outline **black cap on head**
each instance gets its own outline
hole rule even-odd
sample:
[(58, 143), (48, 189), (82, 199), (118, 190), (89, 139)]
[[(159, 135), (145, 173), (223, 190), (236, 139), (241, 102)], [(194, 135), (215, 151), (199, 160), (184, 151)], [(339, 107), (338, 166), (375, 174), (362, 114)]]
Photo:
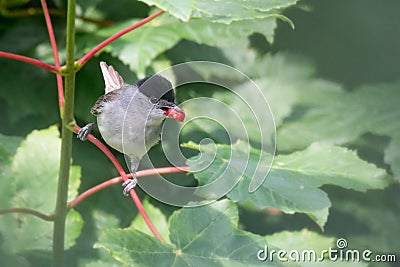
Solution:
[(169, 102), (174, 102), (174, 93), (173, 88), (171, 82), (167, 79), (159, 75), (153, 75), (144, 78), (138, 81), (136, 85), (141, 93), (149, 97), (150, 98), (154, 97), (157, 99), (163, 99)]

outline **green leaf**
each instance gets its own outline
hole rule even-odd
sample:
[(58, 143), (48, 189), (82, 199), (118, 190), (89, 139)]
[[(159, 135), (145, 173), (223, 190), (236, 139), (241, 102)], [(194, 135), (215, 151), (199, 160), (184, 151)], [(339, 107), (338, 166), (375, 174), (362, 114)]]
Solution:
[[(273, 79), (265, 78), (252, 80), (233, 87), (231, 91), (217, 92), (212, 95), (212, 99), (222, 102), (229, 106), (229, 110), (222, 109), (220, 105), (209, 105), (205, 112), (203, 102), (196, 101), (188, 102), (183, 104), (183, 108), (187, 114), (187, 118), (191, 117), (196, 118), (199, 114), (203, 114), (207, 113), (207, 117), (212, 119), (219, 123), (211, 123), (209, 119), (198, 119), (191, 121), (183, 130), (184, 134), (194, 130), (205, 132), (207, 136), (212, 136), (214, 141), (220, 143), (226, 143), (228, 138), (234, 140), (238, 138), (244, 140), (249, 139), (253, 145), (258, 144), (257, 148), (263, 149), (260, 146), (261, 142), (265, 147), (275, 147), (274, 130), (274, 125), (280, 125), (285, 117), (289, 115), (296, 100), (297, 93), (294, 87), (290, 85), (286, 86), (281, 84), (277, 84)], [(220, 137), (216, 134), (222, 125), (225, 132), (229, 133), (228, 136), (224, 135)], [(235, 120), (235, 116), (238, 116), (239, 121)], [(228, 116), (231, 120), (225, 120)], [(243, 128), (239, 125), (243, 123)]]
[(237, 208), (231, 201), (223, 200), (207, 206), (192, 208), (184, 208), (171, 215), (169, 229), (171, 243), (163, 243), (141, 232), (130, 229), (110, 229), (104, 232), (96, 246), (105, 249), (115, 258), (126, 265), (155, 266), (252, 266), (265, 265), (265, 263), (258, 260), (256, 254), (258, 249), (266, 244), (265, 239), (254, 234), (237, 229), (238, 213)]
[[(11, 207), (29, 208), (49, 215), (54, 209), (56, 197), (61, 142), (56, 125), (44, 130), (35, 130), (27, 136), (18, 148), (12, 162), (9, 176), (7, 182), (12, 185), (8, 187), (12, 193), (6, 203)], [(15, 213), (1, 216), (0, 231), (5, 241), (4, 245), (7, 251), (15, 252), (36, 249), (42, 249), (46, 250), (51, 249), (52, 238), (53, 234), (52, 222), (44, 221), (31, 215)], [(74, 241), (79, 235), (82, 224), (82, 220), (79, 214), (75, 211), (71, 211), (68, 215), (67, 220), (67, 233), (69, 233), (66, 243), (66, 247), (73, 245)], [(68, 196), (72, 198), (76, 196), (79, 185), (80, 177), (80, 166), (72, 166), (70, 174), (71, 180)]]
[(130, 266), (139, 264), (142, 266), (160, 266), (164, 265), (172, 266), (175, 255), (172, 247), (168, 244), (160, 242), (156, 239), (147, 235), (140, 231), (135, 231), (132, 229), (106, 229), (100, 237), (99, 241), (93, 246), (96, 248), (102, 248), (109, 252), (113, 258), (126, 265)]
[(319, 255), (324, 250), (335, 246), (335, 238), (323, 236), (319, 234), (306, 229), (302, 229), (304, 230), (289, 232), (291, 231), (286, 231), (274, 233), (275, 234), (265, 236), (265, 237), (270, 245), (277, 247), (286, 251), (296, 250), (299, 251), (309, 250), (313, 250)]
[(400, 150), (400, 123), (398, 119), (400, 116), (400, 110), (397, 101), (400, 97), (400, 82), (389, 84), (382, 84), (367, 86), (363, 86), (352, 92), (347, 92), (340, 90), (320, 90), (317, 93), (317, 88), (310, 87), (310, 90), (301, 91), (300, 104), (306, 106), (307, 110), (300, 117), (295, 120), (286, 123), (277, 131), (278, 148), (282, 150), (289, 150), (302, 148), (316, 141), (321, 141), (336, 144), (341, 144), (348, 143), (353, 141), (363, 134), (370, 132), (379, 135), (383, 135), (392, 137), (391, 143), (385, 152), (385, 162), (391, 165), (392, 170), (396, 178), (399, 179), (398, 154), (395, 152)]
[[(169, 238), (168, 223), (166, 218), (164, 214), (159, 209), (154, 206), (149, 202), (148, 198), (146, 198), (143, 202), (143, 206), (150, 219), (154, 225), (157, 230), (163, 238), (163, 239), (169, 243), (170, 243)], [(143, 218), (140, 214), (137, 214), (132, 223), (130, 227), (133, 229), (138, 230), (150, 236), (153, 235)]]
[[(400, 130), (400, 125), (395, 118), (400, 115), (396, 100), (399, 96), (400, 82), (389, 84), (383, 84), (363, 86), (352, 92), (347, 92), (339, 85), (333, 82), (313, 78), (315, 71), (313, 66), (308, 61), (301, 57), (286, 54), (266, 55), (258, 59), (255, 54), (243, 48), (223, 51), (227, 58), (234, 59), (233, 63), (239, 69), (246, 73), (251, 73), (253, 79), (262, 91), (268, 101), (274, 116), (277, 129), (278, 150), (291, 151), (295, 149), (303, 149), (312, 143), (317, 141), (335, 144), (343, 144), (351, 142), (366, 133), (370, 132), (380, 135), (386, 135), (393, 138), (385, 152), (385, 162), (390, 165), (396, 179), (400, 176), (396, 151), (400, 151), (400, 138), (398, 134)], [(246, 121), (249, 137), (252, 142), (257, 142), (259, 135), (253, 135), (254, 127)], [(246, 92), (246, 84), (242, 84), (236, 87), (239, 93)], [(212, 96), (219, 97), (219, 92)], [(243, 113), (242, 107), (237, 112)], [(226, 97), (230, 104), (231, 99)], [(214, 130), (210, 128), (209, 134)], [(223, 78), (225, 73), (220, 74)]]
[(178, 18), (184, 21), (187, 21), (191, 18), (206, 18), (210, 21), (228, 23), (239, 20), (263, 18), (276, 14), (278, 9), (284, 8), (293, 5), (298, 1), (294, 0), (261, 1), (254, 0), (252, 1), (236, 1), (232, 0), (226, 1), (206, 0), (190, 1), (147, 0), (140, 0), (150, 5), (154, 5), (168, 12)]
[[(131, 68), (137, 75), (141, 77), (145, 75), (145, 70), (156, 57), (173, 46), (181, 39), (179, 32), (173, 29), (163, 22), (163, 20), (155, 20), (119, 38), (106, 47), (103, 51), (109, 52)], [(115, 26), (99, 30), (94, 33), (84, 35), (77, 39), (78, 51), (86, 51), (111, 35), (137, 22), (137, 20), (120, 23)]]
[(77, 238), (80, 236), (83, 225), (83, 219), (81, 215), (75, 210), (70, 210), (67, 215), (66, 221), (65, 242), (65, 249), (67, 249), (75, 245)]
[[(230, 87), (232, 91), (216, 92), (212, 94), (212, 98), (220, 101), (226, 104), (240, 117), (246, 131), (244, 134), (239, 131), (238, 123), (232, 119), (226, 120), (226, 115), (221, 113), (221, 108), (209, 104), (207, 109), (209, 114), (225, 127), (225, 131), (229, 131), (229, 137), (240, 138), (244, 140), (249, 139), (253, 146), (262, 142), (266, 144), (272, 143), (269, 135), (264, 134), (262, 139), (259, 129), (261, 125), (264, 130), (269, 128), (273, 129), (274, 125), (266, 120), (255, 120), (254, 113), (259, 115), (269, 112), (267, 104), (271, 109), (275, 126), (278, 127), (282, 124), (283, 120), (289, 116), (298, 102), (301, 94), (297, 91), (303, 87), (308, 88), (310, 83), (310, 78), (316, 70), (303, 58), (280, 53), (274, 56), (266, 55), (259, 59), (256, 54), (242, 45), (239, 45), (233, 49), (225, 49), (224, 53), (233, 63), (238, 70), (251, 75), (252, 82), (240, 80)], [(193, 125), (196, 126), (196, 131), (203, 131), (207, 136), (212, 136), (214, 141), (220, 143), (226, 143), (227, 141), (216, 134), (221, 125), (217, 124), (213, 124), (208, 120), (197, 120), (190, 121), (182, 131), (186, 134), (193, 130)], [(228, 68), (218, 68), (218, 70), (212, 68), (200, 69), (196, 69), (206, 80), (217, 73), (219, 78), (233, 80), (238, 79), (238, 75), (234, 73)], [(183, 104), (188, 118), (193, 114), (196, 116), (205, 112), (203, 106), (194, 101)], [(319, 85), (323, 84), (327, 87), (332, 87), (330, 83), (319, 81)], [(267, 102), (260, 101), (261, 97), (265, 98)]]
[(161, 0), (140, 0), (143, 2), (151, 6), (156, 6), (159, 8), (168, 12), (179, 19), (180, 19), (184, 21), (188, 21), (192, 15), (193, 9), (197, 1), (193, 0), (179, 0), (175, 1)]
[(251, 19), (258, 19), (273, 16), (281, 17), (293, 27), (293, 23), (284, 16), (280, 16), (278, 9), (287, 7), (295, 4), (298, 0), (279, 0), (274, 2), (260, 1), (239, 1), (233, 0), (227, 1), (205, 0), (199, 0), (197, 4), (195, 12), (193, 13), (193, 17), (197, 17), (206, 18), (212, 21), (225, 23), (229, 23), (236, 21)]
[(355, 152), (345, 148), (321, 143), (314, 143), (304, 151), (296, 152), (289, 155), (276, 156), (272, 170), (289, 173), (295, 173), (300, 175), (307, 179), (307, 183), (318, 187), (327, 184), (337, 185), (347, 189), (351, 189), (363, 192), (370, 189), (382, 189), (389, 185), (393, 180), (386, 174), (385, 170), (377, 168), (376, 166), (360, 159)]
[(112, 259), (109, 261), (103, 260), (99, 260), (86, 263), (79, 266), (90, 267), (120, 267), (120, 264), (114, 260), (110, 257)]
[[(18, 149), (13, 161), (13, 182), (15, 186), (15, 191), (14, 205), (33, 209), (37, 209), (42, 212), (49, 213), (53, 211), (56, 198), (56, 192), (58, 177), (59, 164), (61, 144), (61, 140), (56, 126), (52, 126), (44, 130), (35, 130), (30, 134), (26, 138)], [(69, 189), (69, 194), (70, 200), (77, 195), (77, 191), (79, 187), (80, 171), (80, 166), (72, 166), (70, 171), (71, 183)], [(37, 197), (37, 192), (41, 192), (40, 197)]]
[[(101, 234), (108, 229), (118, 227), (119, 223), (120, 223), (119, 219), (114, 214), (110, 214), (99, 209), (93, 209), (92, 213), (93, 219), (93, 227), (95, 238), (94, 240), (98, 240)], [(90, 259), (84, 259), (80, 260), (79, 266), (85, 267), (92, 266), (90, 267), (104, 266), (117, 267), (121, 265), (104, 250), (96, 251), (94, 256), (92, 250), (88, 250), (87, 255), (91, 255)]]
[(286, 150), (302, 148), (308, 145), (312, 142), (320, 141), (329, 142), (335, 144), (343, 144), (354, 140), (363, 133), (370, 132), (383, 135), (396, 136), (400, 129), (400, 124), (397, 119), (400, 115), (400, 109), (396, 108), (398, 104), (397, 100), (400, 96), (400, 83), (395, 83), (386, 85), (366, 86), (352, 92), (337, 91), (327, 94), (323, 94), (318, 97), (312, 97), (315, 90), (303, 91), (302, 103), (311, 106), (304, 115), (292, 122), (288, 122), (279, 129), (278, 134), (279, 141), (278, 146), (281, 150)]
[(276, 25), (276, 20), (273, 18), (263, 18), (265, 19), (251, 20), (246, 20), (238, 22), (234, 22), (228, 25), (221, 23), (211, 23), (207, 20), (199, 19), (194, 20), (187, 23), (179, 23), (182, 27), (182, 38), (203, 44), (222, 47), (224, 48), (231, 47), (240, 41), (243, 42), (247, 42), (246, 38), (253, 33), (257, 32), (262, 34), (269, 38), (273, 36)]
[(10, 200), (13, 195), (12, 183), (11, 174), (11, 169), (12, 157), (15, 155), (16, 151), (22, 140), (20, 137), (8, 136), (0, 134), (0, 209), (9, 208), (10, 206)]
[[(392, 181), (383, 170), (358, 158), (356, 153), (345, 148), (319, 143), (315, 143), (305, 150), (288, 155), (282, 155), (276, 156), (267, 178), (259, 189), (253, 193), (249, 193), (249, 184), (253, 177), (254, 167), (258, 162), (261, 151), (251, 148), (249, 157), (243, 157), (243, 161), (249, 160), (242, 179), (227, 195), (231, 199), (250, 204), (260, 209), (270, 207), (277, 208), (287, 213), (299, 212), (307, 214), (322, 228), (327, 220), (330, 202), (326, 194), (319, 187), (328, 184), (340, 186), (347, 189), (362, 191), (370, 189), (381, 189), (389, 185)], [(232, 159), (230, 155), (234, 153), (238, 155), (243, 154), (248, 150), (247, 145), (242, 141), (231, 146), (227, 145), (217, 145), (217, 151), (213, 150), (212, 145), (203, 145), (199, 147), (202, 158), (214, 159), (210, 165), (201, 171), (193, 172), (201, 185), (205, 185), (220, 178), (221, 173), (226, 177), (236, 177), (241, 174), (240, 167), (235, 166), (237, 161)], [(204, 161), (198, 161), (194, 158), (188, 161), (192, 171), (200, 170)], [(226, 162), (235, 162), (230, 165)]]
[[(192, 20), (186, 23), (164, 15), (145, 25), (127, 34), (116, 40), (103, 50), (109, 52), (131, 68), (140, 77), (144, 76), (146, 68), (150, 65), (155, 58), (178, 43), (182, 39), (194, 41), (201, 44), (229, 47), (238, 42), (244, 42), (249, 35), (257, 31), (271, 39), (276, 25), (276, 20), (272, 17), (254, 20), (246, 20), (234, 22), (229, 25), (221, 23), (211, 23), (207, 20), (201, 19)], [(123, 29), (137, 21), (137, 20), (120, 23), (115, 26), (99, 30), (94, 33), (84, 34), (77, 39), (78, 50), (82, 53), (116, 32)]]

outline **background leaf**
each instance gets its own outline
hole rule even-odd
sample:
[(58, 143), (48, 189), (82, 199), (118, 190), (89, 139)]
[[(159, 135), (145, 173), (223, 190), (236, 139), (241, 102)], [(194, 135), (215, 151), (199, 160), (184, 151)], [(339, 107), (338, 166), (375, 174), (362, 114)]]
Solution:
[[(395, 103), (399, 96), (399, 82), (394, 84), (370, 86), (364, 87), (349, 93), (345, 92), (339, 92), (335, 95), (331, 94), (323, 103), (316, 98), (312, 97), (312, 92), (304, 92), (307, 94), (303, 99), (314, 107), (310, 109), (299, 119), (294, 122), (285, 124), (278, 132), (278, 138), (281, 140), (279, 146), (284, 150), (303, 147), (314, 141), (324, 141), (336, 144), (342, 144), (353, 140), (362, 134), (371, 131), (376, 133), (393, 136), (400, 130), (400, 125), (395, 118), (399, 116), (399, 109), (393, 109)], [(296, 140), (293, 140), (292, 132), (297, 132)]]
[[(239, 22), (234, 22), (228, 25), (223, 23), (216, 23), (210, 24), (209, 20), (197, 19), (184, 23), (173, 18), (164, 15), (159, 18), (128, 34), (123, 36), (106, 47), (104, 51), (109, 52), (130, 67), (140, 77), (144, 77), (146, 69), (157, 56), (176, 45), (180, 40), (185, 39), (194, 41), (201, 44), (214, 45), (225, 47), (233, 46), (237, 41), (245, 41), (247, 36), (253, 33), (258, 32), (272, 39), (273, 34), (276, 26), (275, 18), (268, 18), (256, 20), (247, 20)], [(83, 34), (77, 39), (78, 51), (81, 53), (87, 50), (111, 35), (136, 22), (131, 20), (109, 27), (94, 32)]]
[[(355, 153), (344, 148), (319, 143), (315, 143), (305, 150), (288, 155), (282, 155), (276, 156), (268, 176), (260, 188), (251, 194), (248, 190), (250, 181), (253, 176), (253, 166), (257, 164), (260, 156), (260, 150), (251, 149), (247, 168), (241, 181), (226, 195), (231, 199), (250, 204), (260, 209), (268, 207), (273, 207), (288, 213), (300, 212), (309, 215), (322, 229), (327, 220), (328, 210), (331, 204), (326, 194), (319, 187), (328, 184), (340, 186), (344, 188), (362, 191), (370, 189), (382, 189), (389, 185), (392, 181), (383, 170), (358, 158)], [(246, 144), (240, 142), (231, 146), (227, 145), (218, 145), (215, 159), (210, 166), (202, 171), (193, 173), (201, 185), (207, 184), (218, 179), (223, 172), (225, 177), (235, 177), (240, 174), (234, 164), (228, 169), (226, 162), (232, 161), (231, 152), (237, 150), (246, 153)], [(199, 147), (203, 157), (212, 158), (215, 152), (212, 145), (203, 145)], [(187, 163), (195, 170), (200, 169), (199, 162), (194, 160)]]
[[(23, 140), (17, 150), (15, 155), (12, 159), (11, 167), (9, 175), (1, 179), (10, 185), (6, 187), (13, 193), (9, 195), (11, 199), (5, 199), (7, 207), (16, 207), (33, 209), (46, 214), (53, 212), (56, 195), (60, 148), (61, 144), (57, 127), (53, 126), (44, 130), (35, 130)], [(16, 253), (19, 251), (26, 251), (34, 249), (49, 250), (51, 249), (53, 231), (52, 226), (52, 222), (44, 221), (36, 217), (29, 215), (16, 213), (0, 216), (0, 232), (3, 238), (3, 248), (10, 253)], [(68, 214), (67, 224), (67, 228), (68, 237), (66, 241), (66, 247), (72, 246), (79, 235), (83, 223), (79, 214), (75, 210)], [(72, 166), (71, 171), (71, 183), (69, 197), (75, 197), (79, 186), (80, 170), (79, 166)], [(37, 197), (39, 193), (41, 197)]]
[(258, 19), (267, 17), (277, 13), (277, 9), (287, 7), (296, 3), (296, 0), (283, 0), (266, 2), (260, 1), (226, 1), (222, 2), (213, 0), (187, 1), (150, 0), (141, 0), (149, 5), (154, 5), (170, 13), (176, 17), (186, 22), (191, 18), (206, 18), (211, 21), (218, 22), (229, 23), (233, 21), (258, 18)]
[(9, 206), (10, 200), (13, 195), (13, 191), (11, 175), (11, 167), (12, 159), (16, 152), (16, 151), (22, 140), (22, 138), (3, 135), (0, 134), (0, 199), (1, 197), (0, 206), (1, 209), (8, 208)]
[[(237, 229), (238, 214), (236, 206), (231, 202), (224, 200), (207, 206), (194, 208), (184, 208), (171, 215), (169, 227), (171, 244), (160, 242), (154, 238), (132, 229), (110, 229), (103, 234), (96, 246), (106, 249), (113, 257), (127, 265), (138, 264), (142, 266), (166, 265), (171, 266), (223, 266), (227, 264), (237, 266), (256, 266), (266, 264), (257, 260), (256, 253), (257, 248), (262, 247), (266, 243), (262, 237)], [(279, 265), (275, 262), (274, 266)]]
[[(139, 31), (138, 36), (133, 32), (89, 61), (77, 74), (75, 117), (81, 126), (95, 119), (88, 111), (105, 89), (99, 68), (99, 61), (103, 60), (114, 66), (129, 83), (134, 84), (141, 77), (173, 64), (196, 60), (216, 61), (234, 66), (254, 80), (268, 99), (278, 127), (278, 155), (284, 161), (304, 155), (309, 159), (321, 163), (322, 158), (310, 157), (316, 143), (333, 148), (336, 154), (378, 175), (382, 171), (399, 179), (399, 149), (397, 88), (399, 83), (398, 65), (400, 38), (396, 26), (400, 24), (399, 1), (386, 1), (384, 5), (372, 0), (332, 1), (304, 0), (293, 5), (294, 1), (195, 1), (162, 1), (154, 0), (145, 2), (156, 6), (163, 4), (167, 12)], [(312, 229), (319, 233), (318, 226), (309, 217), (323, 221), (329, 217), (320, 236), (331, 238), (345, 237), (353, 248), (365, 248), (381, 253), (398, 253), (399, 243), (394, 233), (398, 233), (399, 185), (395, 183), (383, 189), (368, 190), (374, 186), (379, 187), (367, 173), (366, 183), (355, 177), (338, 179), (339, 186), (327, 184), (317, 187), (326, 176), (311, 180), (306, 189), (298, 190), (304, 183), (299, 179), (314, 175), (298, 171), (306, 167), (299, 158), (293, 171), (296, 177), (285, 180), (278, 176), (274, 184), (270, 181), (273, 190), (281, 189), (305, 195), (298, 203), (303, 211), (288, 215), (273, 208), (258, 208), (250, 201), (239, 201), (239, 227), (244, 231), (270, 236), (276, 233), (282, 244), (290, 245), (296, 237), (305, 245), (316, 246), (312, 241), (325, 243), (313, 234), (302, 236), (301, 229)], [(14, 158), (19, 142), (35, 129), (43, 129), (60, 121), (54, 74), (23, 63), (1, 58), (0, 77), (3, 83), (0, 92), (0, 132), (7, 136), (0, 147), (0, 208), (13, 207), (18, 195), (12, 181)], [(128, 227), (137, 213), (131, 202), (122, 196), (120, 186), (105, 189), (86, 199), (76, 207), (85, 223), (81, 236), (76, 240), (79, 223), (74, 224), (75, 214), (71, 214), (72, 234), (68, 233), (68, 244), (76, 243), (67, 250), (67, 266), (120, 266), (106, 251), (91, 248), (105, 229)], [(107, 0), (83, 1), (77, 2), (77, 58), (122, 27), (144, 18), (155, 10), (144, 3), (130, 0), (119, 0), (119, 5), (111, 5)], [(14, 52), (52, 63), (52, 54), (42, 16), (29, 13), (40, 8), (32, 1), (25, 6), (18, 5), (13, 11), (21, 12), (22, 16), (10, 16), (9, 7), (0, 6), (4, 16), (0, 19), (0, 50)], [(21, 245), (16, 252), (10, 250), (3, 233), (12, 233), (27, 223), (32, 226), (21, 241), (41, 235), (43, 229), (24, 219), (32, 216), (14, 216), (8, 214), (0, 216), (0, 252), (1, 264), (7, 266), (51, 266), (51, 253), (49, 249), (30, 250)], [(82, 192), (103, 181), (118, 174), (105, 156), (88, 142), (82, 143), (74, 139), (73, 154), (74, 164), (81, 166), (83, 180), (78, 192)], [(242, 111), (240, 104), (216, 87), (190, 86), (176, 90), (178, 103), (197, 97), (219, 97)], [(185, 126), (179, 138), (180, 142), (199, 142), (206, 137), (212, 137), (216, 143), (222, 143), (224, 135), (217, 126), (211, 123), (204, 123), (196, 127)], [(65, 26), (65, 3), (48, 1), (53, 10), (51, 15), (62, 62), (64, 62)], [(211, 69), (206, 72), (195, 71), (200, 75), (233, 81), (235, 90), (246, 92), (248, 85), (226, 73), (219, 73)], [(156, 166), (169, 166), (170, 162), (162, 157), (162, 147), (156, 146), (149, 153)], [(196, 185), (196, 179), (185, 174), (171, 174), (167, 178), (182, 184)], [(150, 201), (167, 219), (179, 209)], [(48, 197), (54, 188), (44, 186), (36, 191), (34, 204), (40, 206), (41, 195)], [(250, 143), (256, 148), (259, 141), (254, 125), (247, 122), (249, 127)], [(183, 148), (182, 153), (189, 157), (195, 156), (196, 151)], [(370, 267), (389, 267), (390, 263), (369, 263)], [(343, 266), (344, 262), (324, 262), (324, 266)], [(289, 172), (279, 169), (278, 175), (287, 177)], [(314, 199), (321, 201), (313, 206), (305, 205)], [(302, 212), (319, 206), (323, 208), (309, 213)], [(353, 187), (366, 192), (345, 189), (340, 186)], [(28, 185), (32, 182), (25, 175), (23, 183)], [(31, 164), (29, 172), (35, 173), (36, 165)], [(237, 197), (247, 197), (248, 192), (244, 185), (244, 194)], [(293, 30), (287, 17), (297, 25)], [(78, 168), (73, 168), (73, 177), (77, 177)], [(144, 198), (145, 194), (138, 188), (139, 197)], [(147, 240), (149, 236), (142, 236), (136, 240)], [(266, 207), (261, 196), (261, 207)], [(76, 193), (72, 189), (69, 198)], [(348, 165), (350, 175), (353, 168)], [(43, 231), (50, 232), (51, 226)], [(123, 158), (116, 154), (123, 163)]]
[(324, 250), (335, 245), (334, 243), (335, 239), (331, 237), (328, 237), (320, 235), (319, 234), (306, 229), (299, 231), (291, 232), (287, 231), (275, 233), (276, 234), (266, 236), (266, 238), (270, 244), (279, 248), (283, 249), (287, 251), (295, 250), (299, 251), (311, 249), (315, 251), (319, 254)]
[(189, 1), (182, 0), (178, 1), (159, 0), (157, 1), (150, 0), (146, 0), (142, 1), (151, 6), (154, 5), (163, 10), (167, 11), (176, 17), (184, 21), (188, 21), (190, 18), (192, 14), (194, 6), (196, 5), (196, 1), (191, 0)]

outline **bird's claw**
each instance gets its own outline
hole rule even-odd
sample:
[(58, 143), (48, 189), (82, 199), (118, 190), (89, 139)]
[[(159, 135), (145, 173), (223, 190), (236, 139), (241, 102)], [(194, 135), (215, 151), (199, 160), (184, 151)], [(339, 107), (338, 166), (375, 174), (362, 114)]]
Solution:
[(82, 141), (83, 141), (87, 140), (87, 136), (91, 133), (92, 128), (94, 124), (95, 123), (90, 123), (81, 128), (77, 134), (77, 138), (78, 138)]
[(128, 179), (121, 185), (124, 186), (123, 193), (125, 196), (129, 196), (129, 194), (130, 190), (134, 188), (136, 186), (137, 182), (137, 178), (135, 177), (136, 178)]

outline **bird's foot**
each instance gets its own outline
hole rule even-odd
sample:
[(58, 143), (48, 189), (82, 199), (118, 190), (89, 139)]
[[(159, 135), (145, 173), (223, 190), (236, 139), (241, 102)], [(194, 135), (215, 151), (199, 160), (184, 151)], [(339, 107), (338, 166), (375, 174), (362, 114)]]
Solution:
[(77, 134), (77, 138), (78, 138), (82, 141), (83, 141), (87, 140), (87, 136), (90, 134), (93, 127), (94, 123), (90, 123), (81, 128)]
[(137, 182), (137, 178), (135, 177), (131, 179), (128, 179), (121, 185), (124, 186), (123, 193), (125, 196), (129, 196), (129, 193), (131, 189), (132, 189), (136, 186)]

